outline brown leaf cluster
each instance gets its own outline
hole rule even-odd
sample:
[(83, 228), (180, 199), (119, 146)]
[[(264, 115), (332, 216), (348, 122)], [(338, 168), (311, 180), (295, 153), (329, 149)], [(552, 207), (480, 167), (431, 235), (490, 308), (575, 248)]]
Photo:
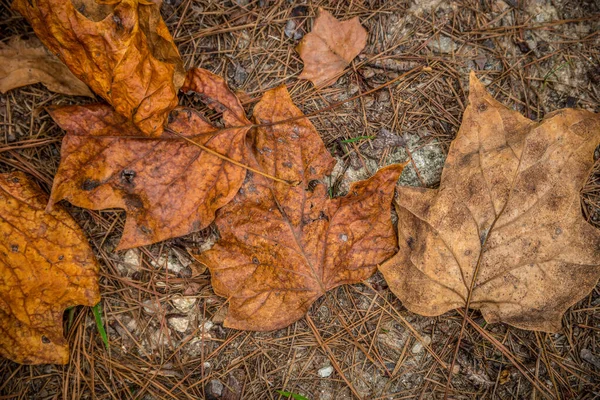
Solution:
[(66, 211), (58, 207), (51, 213), (45, 213), (47, 197), (26, 175), (17, 172), (0, 175), (0, 230), (2, 237), (0, 244), (0, 355), (20, 363), (29, 364), (52, 363), (67, 364), (69, 356), (68, 345), (63, 336), (63, 312), (65, 308), (81, 304), (92, 306), (100, 300), (98, 282), (98, 265), (82, 231)]
[(0, 42), (0, 92), (5, 93), (12, 89), (41, 82), (51, 91), (69, 95), (93, 97), (94, 96), (87, 86), (71, 73), (69, 69), (54, 55), (48, 51), (36, 37), (14, 37), (5, 44)]
[(11, 5), (27, 19), (42, 42), (66, 64), (72, 72), (95, 92), (113, 106), (118, 113), (131, 120), (144, 134), (156, 136), (161, 134), (169, 113), (178, 103), (177, 93), (184, 80), (185, 75), (179, 53), (165, 24), (160, 15), (160, 2), (145, 0), (116, 0), (106, 1), (84, 0), (15, 0)]
[(367, 31), (361, 26), (358, 17), (345, 21), (339, 21), (327, 11), (320, 8), (318, 17), (315, 21), (312, 31), (304, 36), (297, 48), (298, 52), (304, 63), (304, 68), (299, 78), (312, 81), (315, 86), (322, 87), (333, 84), (338, 77), (356, 56), (360, 53), (367, 43)]
[(269, 174), (299, 184), (293, 187), (250, 172), (236, 197), (218, 212), (216, 221), (221, 237), (212, 249), (199, 255), (197, 259), (207, 265), (211, 272), (213, 287), (216, 293), (229, 299), (229, 311), (224, 324), (235, 329), (268, 330), (282, 328), (301, 318), (315, 300), (327, 291), (339, 285), (360, 282), (373, 274), (378, 264), (393, 254), (396, 248), (396, 239), (390, 212), (394, 188), (403, 166), (396, 164), (383, 169), (369, 180), (355, 183), (346, 197), (329, 199), (325, 185), (317, 181), (331, 172), (334, 161), (326, 149), (314, 127), (292, 102), (284, 86), (265, 93), (252, 114), (258, 127), (253, 133), (252, 165)]
[(63, 140), (60, 166), (55, 177), (49, 207), (64, 198), (76, 206), (93, 209), (121, 208), (127, 210), (127, 219), (118, 249), (142, 246), (203, 229), (213, 221), (216, 210), (229, 202), (241, 187), (246, 170), (214, 154), (220, 154), (240, 163), (245, 163), (245, 138), (250, 124), (238, 99), (227, 87), (223, 79), (205, 70), (194, 69), (189, 72), (183, 89), (198, 94), (207, 105), (222, 113), (225, 129), (218, 129), (194, 109), (179, 107), (172, 112), (168, 125), (160, 137), (147, 137), (129, 121), (106, 105), (67, 106), (50, 109), (51, 116), (67, 133)]
[(480, 310), (488, 322), (503, 322), (525, 329), (553, 332), (560, 330), (562, 314), (591, 291), (600, 278), (600, 232), (585, 221), (582, 215), (579, 192), (592, 167), (594, 150), (600, 142), (600, 116), (583, 110), (563, 109), (549, 115), (538, 124), (505, 107), (491, 97), (472, 72), (469, 98), (470, 104), (465, 111), (460, 131), (452, 144), (444, 169), (440, 186), (437, 190), (399, 187), (396, 203), (398, 216), (399, 252), (380, 267), (390, 287), (408, 309), (423, 315), (437, 316), (455, 308), (468, 306)]

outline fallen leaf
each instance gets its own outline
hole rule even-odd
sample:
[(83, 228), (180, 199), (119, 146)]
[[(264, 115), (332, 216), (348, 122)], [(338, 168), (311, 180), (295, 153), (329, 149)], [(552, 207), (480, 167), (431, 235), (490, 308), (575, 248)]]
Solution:
[(239, 162), (245, 162), (245, 137), (250, 124), (240, 103), (221, 78), (205, 70), (191, 69), (183, 89), (197, 92), (209, 106), (222, 113), (226, 127), (236, 126), (237, 128), (219, 130), (193, 109), (179, 107), (172, 112), (171, 121), (160, 137), (146, 137), (133, 124), (106, 105), (67, 106), (50, 109), (50, 115), (67, 133), (63, 139), (60, 165), (54, 180), (49, 207), (64, 198), (76, 206), (93, 209), (121, 208), (127, 210), (127, 218), (118, 250), (150, 244), (203, 229), (213, 221), (216, 210), (229, 202), (240, 188), (245, 176), (245, 169), (210, 153), (194, 144), (199, 144)]
[(12, 6), (27, 19), (42, 42), (65, 63), (76, 76), (84, 82), (97, 94), (113, 105), (117, 112), (131, 120), (140, 130), (149, 135), (157, 136), (161, 134), (169, 113), (178, 103), (177, 93), (186, 75), (177, 48), (160, 14), (160, 1), (140, 0), (41, 0), (15, 0)]
[(47, 197), (25, 174), (15, 172), (0, 175), (0, 231), (3, 237), (0, 246), (0, 355), (19, 363), (28, 364), (40, 364), (44, 363), (67, 364), (69, 357), (69, 347), (63, 336), (63, 312), (65, 308), (81, 304), (91, 306), (99, 302), (98, 272), (99, 266), (83, 232), (66, 211), (58, 207), (51, 213), (44, 212)]
[(367, 31), (361, 26), (358, 17), (345, 21), (340, 22), (327, 11), (320, 8), (318, 17), (315, 21), (312, 31), (305, 36), (297, 47), (298, 52), (304, 63), (304, 68), (299, 78), (312, 81), (315, 86), (320, 87), (331, 85), (351, 62), (362, 50), (367, 44)]
[(0, 42), (0, 92), (4, 93), (15, 88), (34, 84), (42, 82), (50, 91), (69, 95), (94, 97), (94, 96), (87, 86), (71, 73), (69, 69), (54, 55), (48, 51), (36, 36), (24, 37), (15, 36), (5, 44)]
[(236, 198), (218, 211), (216, 221), (221, 237), (213, 248), (196, 256), (199, 261), (207, 265), (211, 272), (213, 288), (217, 294), (229, 298), (229, 312), (223, 325), (231, 328), (263, 331), (281, 328), (301, 318), (315, 300), (328, 290), (340, 285), (360, 282), (374, 273), (377, 265), (395, 252), (396, 241), (390, 213), (394, 187), (404, 165), (392, 165), (381, 170), (369, 180), (355, 183), (346, 197), (329, 199), (325, 185), (316, 181), (331, 172), (334, 160), (327, 151), (314, 127), (293, 104), (285, 86), (266, 92), (252, 113), (256, 124), (261, 124), (254, 132), (252, 165), (266, 173), (299, 184), (295, 186), (273, 181), (250, 171)]
[(472, 72), (468, 106), (459, 132), (451, 147), (443, 172), (440, 187), (436, 190), (404, 187), (399, 189), (396, 201), (398, 215), (399, 253), (380, 267), (391, 289), (409, 310), (426, 316), (435, 316), (466, 305), (470, 294), (470, 308), (480, 309), (488, 323), (501, 321), (525, 329), (553, 332), (560, 330), (562, 313), (592, 290), (600, 276), (600, 232), (584, 221), (580, 204), (580, 190), (593, 164), (593, 151), (600, 141), (600, 116), (583, 110), (563, 109), (549, 115), (537, 124), (494, 101)]

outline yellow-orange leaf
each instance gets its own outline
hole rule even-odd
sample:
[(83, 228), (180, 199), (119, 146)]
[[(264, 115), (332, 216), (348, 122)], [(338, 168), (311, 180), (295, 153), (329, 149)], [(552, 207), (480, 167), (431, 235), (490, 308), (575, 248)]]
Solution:
[(367, 31), (361, 26), (358, 17), (345, 21), (339, 21), (324, 9), (319, 9), (319, 15), (314, 24), (312, 31), (304, 37), (296, 49), (304, 62), (304, 68), (299, 78), (312, 81), (315, 86), (320, 87), (331, 85), (350, 63), (362, 50), (367, 42)]
[(70, 71), (56, 56), (49, 52), (41, 42), (35, 36), (29, 37), (21, 37), (15, 36), (5, 44), (0, 43), (0, 92), (4, 93), (12, 89), (41, 82), (51, 91), (71, 95), (94, 97), (92, 93), (86, 85), (76, 77)]
[(467, 304), (481, 311), (488, 322), (502, 321), (520, 328), (553, 332), (560, 329), (562, 315), (569, 307), (589, 293), (600, 278), (600, 232), (584, 220), (580, 204), (580, 190), (593, 164), (593, 152), (600, 142), (600, 116), (583, 110), (565, 109), (551, 114), (537, 124), (494, 101), (472, 72), (469, 98), (470, 104), (465, 111), (460, 130), (450, 149), (439, 189), (399, 188), (396, 204), (398, 214), (399, 253), (380, 267), (391, 289), (409, 310), (432, 317)]
[(13, 7), (27, 19), (42, 42), (65, 63), (76, 76), (84, 82), (97, 94), (105, 99), (122, 115), (131, 120), (144, 133), (155, 136), (161, 134), (169, 113), (178, 103), (177, 92), (183, 81), (185, 75), (179, 53), (165, 24), (160, 15), (160, 2), (141, 0), (113, 0), (109, 1), (81, 0), (14, 0)]
[[(211, 249), (196, 257), (210, 268), (213, 286), (216, 293), (229, 299), (229, 313), (224, 321), (226, 326), (239, 329), (268, 330), (281, 328), (301, 318), (313, 302), (328, 290), (340, 285), (360, 282), (375, 272), (377, 264), (392, 255), (396, 248), (396, 239), (390, 215), (394, 187), (402, 169), (403, 165), (392, 165), (381, 170), (369, 180), (355, 183), (346, 197), (329, 199), (325, 185), (315, 182), (330, 173), (334, 160), (329, 154), (314, 127), (293, 104), (284, 86), (266, 93), (253, 112), (255, 123), (262, 125), (255, 130), (253, 138), (254, 157), (252, 165), (271, 175), (292, 182), (301, 182), (297, 187), (274, 181), (249, 171), (246, 181), (233, 201), (217, 212), (216, 222), (222, 239)], [(276, 122), (295, 119), (285, 123)]]
[(189, 71), (184, 90), (196, 91), (209, 106), (222, 113), (226, 127), (237, 127), (218, 130), (195, 110), (181, 107), (173, 111), (170, 122), (161, 137), (146, 137), (135, 126), (106, 105), (69, 106), (50, 109), (51, 116), (67, 133), (63, 140), (60, 165), (55, 177), (49, 206), (64, 198), (76, 206), (94, 209), (121, 208), (127, 210), (127, 218), (119, 249), (141, 246), (183, 235), (202, 229), (212, 223), (216, 210), (230, 201), (241, 186), (245, 175), (245, 169), (216, 156), (181, 138), (185, 137), (216, 152), (241, 163), (245, 162), (245, 138), (250, 124), (239, 101), (221, 78), (205, 70), (195, 69)]
[(24, 173), (0, 174), (0, 355), (20, 363), (29, 364), (51, 363), (66, 364), (69, 358), (68, 344), (63, 336), (63, 312), (65, 308), (77, 305), (94, 305), (100, 300), (98, 282), (98, 265), (93, 253), (82, 231), (75, 222), (62, 208), (58, 207), (51, 213), (45, 213), (47, 197)]

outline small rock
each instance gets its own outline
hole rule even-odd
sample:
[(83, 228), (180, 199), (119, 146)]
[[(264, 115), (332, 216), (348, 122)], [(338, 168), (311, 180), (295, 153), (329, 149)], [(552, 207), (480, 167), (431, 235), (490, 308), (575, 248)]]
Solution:
[(286, 24), (284, 30), (284, 34), (289, 38), (295, 40), (299, 40), (303, 37), (303, 33), (301, 29), (298, 29), (296, 20), (290, 19), (289, 19)]
[(331, 376), (332, 372), (333, 374), (334, 369), (332, 366), (328, 366), (326, 367), (320, 368), (318, 371), (318, 376), (322, 378), (325, 378)]
[(599, 357), (594, 355), (589, 349), (582, 349), (580, 353), (580, 355), (581, 359), (595, 366), (595, 367), (600, 369), (600, 359)]
[(179, 311), (185, 313), (187, 313), (191, 311), (196, 303), (196, 298), (189, 296), (177, 296), (172, 299), (173, 306)]
[(176, 316), (178, 317), (172, 317), (168, 319), (169, 326), (178, 332), (182, 333), (187, 331), (190, 322), (188, 318), (186, 317), (182, 317)]
[(205, 388), (205, 392), (207, 399), (208, 400), (217, 400), (221, 397), (223, 392), (224, 386), (220, 381), (216, 380), (212, 379), (214, 380), (209, 381)]
[(143, 304), (143, 308), (146, 313), (151, 315), (156, 313), (160, 311), (162, 307), (161, 307), (160, 303), (156, 302), (155, 300), (149, 299), (144, 301), (143, 300), (142, 306)]
[(423, 336), (423, 342), (419, 341), (415, 343), (411, 350), (413, 354), (417, 354), (421, 352), (423, 350), (424, 346), (428, 346), (431, 342), (431, 337), (427, 335)]
[(202, 326), (202, 331), (204, 332), (208, 332), (214, 325), (212, 321), (205, 321)]
[(374, 76), (375, 75), (375, 71), (371, 68), (366, 67), (366, 68), (361, 69), (361, 73), (363, 77), (363, 78), (368, 79)]
[(189, 268), (190, 260), (180, 254), (173, 251), (169, 251), (168, 254), (162, 253), (158, 259), (154, 259), (150, 261), (151, 264), (154, 268), (161, 269), (166, 267), (166, 269), (174, 273), (179, 274), (183, 276), (187, 276), (191, 275), (191, 269)]
[(125, 252), (121, 261), (123, 262), (117, 263), (117, 268), (123, 276), (129, 276), (140, 270), (141, 259), (139, 250), (135, 249), (130, 249)]
[(436, 52), (441, 53), (451, 53), (455, 51), (459, 46), (448, 36), (440, 35), (440, 37), (431, 39), (427, 44), (427, 47)]

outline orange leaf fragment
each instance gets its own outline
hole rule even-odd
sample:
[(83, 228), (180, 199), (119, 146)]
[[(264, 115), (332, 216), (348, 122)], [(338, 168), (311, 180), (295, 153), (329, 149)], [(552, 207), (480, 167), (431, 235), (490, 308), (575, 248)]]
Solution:
[(361, 25), (357, 17), (341, 22), (324, 9), (320, 8), (318, 17), (315, 21), (312, 31), (305, 36), (297, 47), (298, 52), (304, 63), (304, 68), (299, 78), (312, 81), (315, 86), (320, 87), (331, 85), (358, 54), (363, 50), (367, 42), (367, 32)]
[(56, 56), (49, 52), (36, 36), (26, 37), (17, 36), (10, 39), (6, 44), (0, 43), (0, 92), (5, 93), (12, 89), (41, 82), (51, 91), (69, 95), (93, 97), (94, 96), (87, 86), (76, 77), (70, 71)]
[(600, 232), (585, 221), (580, 206), (580, 190), (592, 167), (594, 150), (600, 142), (600, 115), (582, 110), (564, 109), (547, 115), (543, 121), (536, 123), (505, 107), (491, 97), (472, 72), (469, 98), (470, 104), (465, 111), (460, 131), (450, 148), (438, 190), (400, 187), (395, 205), (398, 213), (399, 253), (379, 267), (391, 288), (409, 310), (426, 316), (435, 316), (466, 305), (470, 295), (470, 307), (480, 309), (487, 322), (504, 322), (523, 329), (553, 332), (560, 330), (563, 313), (592, 290), (600, 276)]
[(171, 36), (160, 14), (160, 2), (143, 0), (113, 0), (109, 1), (81, 0), (15, 0), (12, 6), (27, 19), (42, 42), (66, 64), (74, 74), (108, 102), (122, 115), (131, 120), (145, 134), (157, 136), (161, 134), (169, 113), (178, 103), (177, 92), (185, 77), (182, 61)]
[(67, 133), (63, 140), (61, 151), (61, 161), (53, 186), (49, 207), (64, 198), (76, 206), (93, 209), (121, 208), (127, 210), (127, 219), (118, 250), (145, 245), (190, 233), (204, 228), (212, 222), (216, 210), (229, 202), (240, 188), (246, 172), (244, 168), (216, 156), (185, 140), (181, 136), (241, 163), (245, 163), (245, 139), (250, 123), (245, 116), (243, 107), (221, 78), (205, 70), (190, 70), (184, 89), (198, 92), (205, 103), (223, 114), (226, 129), (218, 129), (193, 109), (179, 107), (172, 112), (171, 121), (160, 137), (146, 137), (130, 122), (106, 105), (69, 106), (50, 109), (51, 116)]
[(216, 221), (221, 237), (214, 247), (196, 257), (211, 270), (213, 287), (216, 293), (229, 299), (229, 312), (223, 324), (232, 328), (264, 331), (282, 328), (302, 317), (314, 301), (328, 290), (340, 285), (360, 282), (374, 273), (377, 265), (395, 252), (396, 239), (390, 216), (391, 203), (396, 182), (404, 165), (390, 165), (368, 180), (355, 183), (346, 197), (329, 199), (325, 185), (316, 181), (331, 172), (334, 160), (329, 154), (314, 127), (293, 103), (286, 89), (282, 86), (266, 93), (256, 106), (253, 113), (256, 124), (260, 124), (253, 135), (254, 158), (251, 165), (271, 175), (300, 184), (292, 186), (270, 180), (260, 175), (250, 172), (236, 197), (227, 205), (218, 211)]
[(45, 213), (47, 197), (26, 175), (17, 172), (0, 175), (0, 230), (2, 237), (0, 245), (0, 355), (22, 364), (39, 364), (44, 363), (67, 364), (69, 357), (69, 347), (63, 336), (63, 312), (65, 308), (77, 305), (94, 306), (100, 299), (98, 281), (99, 266), (83, 232), (66, 211), (58, 207), (51, 213)]

